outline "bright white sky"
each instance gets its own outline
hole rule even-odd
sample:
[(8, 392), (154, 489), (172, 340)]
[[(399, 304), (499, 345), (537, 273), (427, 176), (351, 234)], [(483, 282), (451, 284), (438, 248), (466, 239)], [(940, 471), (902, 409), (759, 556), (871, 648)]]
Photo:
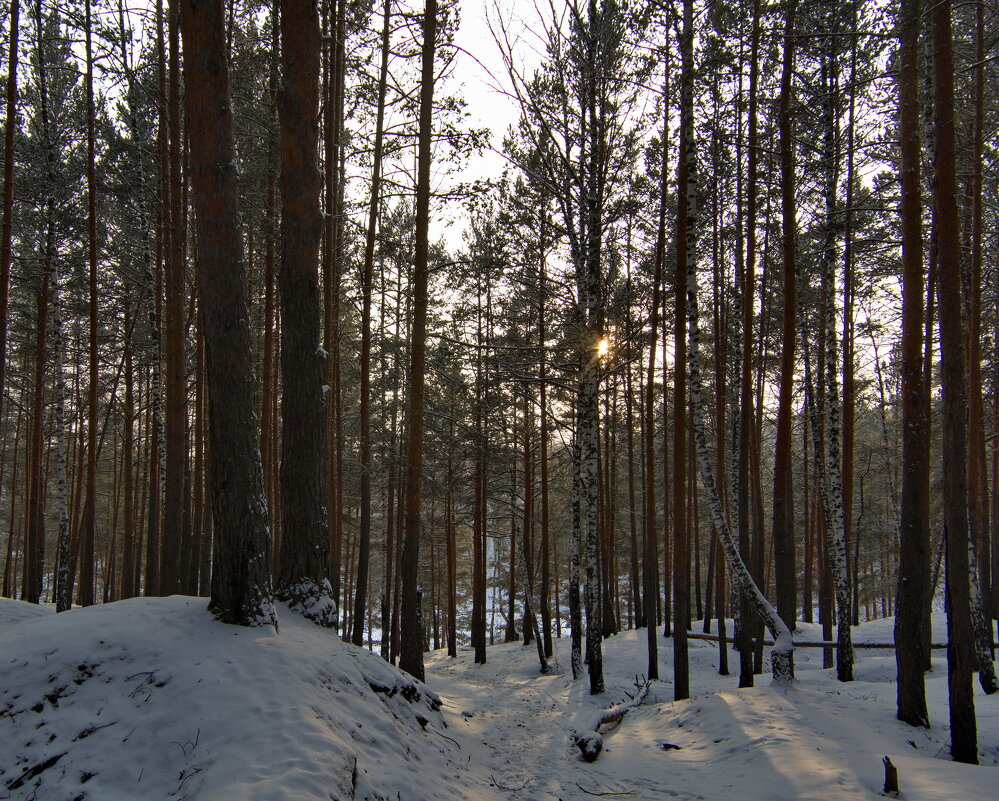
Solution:
[[(456, 41), (460, 50), (453, 69), (453, 84), (448, 90), (466, 99), (471, 127), (485, 127), (491, 130), (491, 149), (472, 157), (460, 177), (460, 181), (499, 176), (506, 164), (499, 152), (506, 130), (516, 121), (519, 113), (517, 103), (503, 92), (510, 90), (510, 84), (500, 50), (489, 27), (502, 19), (513, 43), (515, 63), (529, 69), (541, 61), (539, 38), (530, 29), (537, 29), (541, 15), (549, 16), (551, 12), (546, 2), (539, 4), (534, 0), (460, 0), (461, 22)], [(443, 236), (451, 248), (461, 247), (462, 224), (460, 220), (434, 232), (436, 236)]]

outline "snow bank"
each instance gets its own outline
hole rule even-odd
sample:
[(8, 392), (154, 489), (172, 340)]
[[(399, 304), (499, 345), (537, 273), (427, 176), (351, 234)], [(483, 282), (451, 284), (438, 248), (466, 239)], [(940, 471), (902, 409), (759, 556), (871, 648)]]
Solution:
[(136, 801), (140, 799), (210, 799), (214, 801), (304, 801), (308, 799), (411, 799), (462, 799), (457, 774), (467, 768), (454, 743), (445, 737), (438, 696), (371, 653), (347, 643), (279, 606), (280, 631), (219, 625), (206, 611), (204, 599), (176, 597), (136, 599), (54, 615), (27, 604), (0, 599), (0, 797), (85, 801)]

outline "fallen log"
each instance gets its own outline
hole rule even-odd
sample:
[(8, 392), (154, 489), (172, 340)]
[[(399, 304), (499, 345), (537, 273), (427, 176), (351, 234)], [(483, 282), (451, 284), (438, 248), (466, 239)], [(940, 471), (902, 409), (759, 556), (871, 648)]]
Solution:
[[(793, 643), (795, 648), (833, 648), (837, 646), (836, 641), (805, 641)], [(853, 642), (853, 649), (864, 649), (895, 650), (895, 643), (861, 643)], [(688, 633), (686, 638), (716, 642), (720, 639), (718, 635)], [(942, 650), (947, 648), (947, 644), (931, 644), (931, 649)], [(725, 637), (726, 642), (735, 644), (735, 638)], [(765, 640), (764, 646), (773, 646), (773, 641)]]
[(575, 730), (572, 735), (574, 743), (580, 750), (583, 760), (587, 762), (594, 762), (602, 751), (603, 739), (599, 731), (601, 727), (620, 722), (628, 712), (640, 706), (647, 697), (651, 682), (647, 681), (639, 687), (635, 697), (627, 702), (620, 703), (601, 711), (593, 724), (581, 732)]

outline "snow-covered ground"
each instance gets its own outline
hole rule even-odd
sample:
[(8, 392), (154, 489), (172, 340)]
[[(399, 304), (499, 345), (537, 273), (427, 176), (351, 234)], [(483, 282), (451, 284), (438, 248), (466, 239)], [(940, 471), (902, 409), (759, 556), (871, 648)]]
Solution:
[[(594, 764), (584, 764), (571, 741), (571, 731), (604, 707), (635, 694), (635, 674), (647, 670), (645, 631), (622, 633), (605, 641), (606, 695), (590, 697), (586, 680), (573, 684), (568, 677), (568, 642), (558, 645), (563, 675), (538, 676), (536, 651), (515, 643), (489, 648), (487, 665), (474, 666), (471, 652), (462, 652), (455, 661), (438, 651), (429, 659), (430, 686), (441, 695), (451, 736), (460, 741), (504, 798), (523, 800), (611, 798), (759, 801), (850, 801), (882, 797), (884, 754), (897, 766), (902, 799), (989, 801), (999, 796), (999, 696), (987, 697), (975, 685), (982, 767), (949, 762), (945, 652), (934, 651), (933, 673), (926, 675), (932, 730), (907, 727), (895, 719), (894, 652), (858, 650), (857, 682), (838, 683), (834, 670), (822, 670), (822, 649), (796, 649), (796, 682), (788, 688), (772, 687), (768, 676), (758, 677), (755, 689), (737, 689), (737, 675), (717, 675), (717, 643), (690, 640), (691, 700), (673, 703), (671, 639), (659, 639), (660, 682), (654, 683), (648, 700), (604, 738), (604, 751)], [(893, 619), (861, 625), (855, 632), (856, 642), (892, 642)], [(795, 639), (820, 641), (820, 627), (802, 625)], [(729, 651), (730, 669), (738, 672), (738, 653)], [(943, 616), (933, 618), (941, 633)]]
[(204, 599), (176, 597), (140, 599), (40, 616), (32, 615), (20, 601), (0, 601), (0, 798), (46, 801), (136, 801), (140, 799), (194, 799), (236, 801), (309, 801), (324, 799), (464, 798), (459, 784), (439, 780), (459, 776), (467, 770), (465, 757), (445, 736), (437, 698), (372, 653), (350, 646), (281, 606), (279, 631), (224, 626), (211, 619)]
[[(442, 651), (428, 656), (428, 691), (366, 651), (347, 645), (281, 607), (281, 631), (236, 629), (212, 622), (201, 599), (176, 597), (127, 601), (54, 615), (48, 609), (0, 599), (0, 798), (46, 801), (136, 801), (143, 799), (306, 801), (359, 799), (413, 801), (627, 798), (738, 801), (793, 799), (867, 800), (881, 796), (884, 754), (898, 767), (902, 798), (977, 801), (999, 798), (999, 699), (976, 693), (982, 767), (955, 764), (947, 758), (946, 661), (938, 650), (927, 684), (933, 730), (916, 730), (895, 721), (894, 657), (890, 651), (859, 651), (856, 682), (841, 685), (821, 664), (820, 649), (796, 650), (797, 682), (775, 689), (764, 675), (753, 690), (737, 690), (735, 677), (717, 675), (717, 644), (691, 640), (691, 700), (673, 703), (671, 640), (660, 639), (660, 676), (643, 704), (604, 735), (604, 749), (596, 763), (584, 764), (570, 738), (602, 709), (635, 694), (636, 675), (646, 671), (645, 632), (626, 632), (605, 641), (606, 694), (591, 698), (586, 680), (574, 683), (569, 678), (567, 642), (557, 644), (557, 673), (540, 676), (535, 650), (516, 643), (490, 647), (486, 666), (476, 666), (469, 650), (450, 660)], [(865, 624), (854, 632), (857, 642), (891, 641), (892, 620)], [(818, 627), (805, 627), (799, 639), (818, 639)]]

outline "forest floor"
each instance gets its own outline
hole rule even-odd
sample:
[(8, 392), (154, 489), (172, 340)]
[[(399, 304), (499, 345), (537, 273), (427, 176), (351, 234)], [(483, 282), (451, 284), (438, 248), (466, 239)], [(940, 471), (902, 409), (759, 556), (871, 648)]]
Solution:
[[(369, 652), (345, 644), (281, 607), (280, 631), (236, 629), (211, 621), (203, 599), (137, 599), (55, 615), (49, 609), (0, 598), (0, 798), (46, 801), (138, 801), (143, 798), (230, 801), (382, 801), (658, 799), (702, 799), (706, 801), (849, 801), (882, 797), (884, 754), (898, 767), (902, 799), (977, 801), (996, 798), (999, 785), (999, 698), (976, 691), (981, 767), (949, 762), (945, 654), (936, 650), (927, 688), (933, 729), (917, 730), (895, 721), (894, 656), (890, 650), (858, 651), (857, 681), (843, 685), (821, 667), (822, 649), (796, 650), (797, 679), (791, 687), (774, 687), (764, 674), (753, 689), (738, 690), (736, 677), (717, 675), (717, 643), (690, 641), (691, 699), (673, 703), (671, 639), (659, 637), (660, 681), (652, 684), (647, 700), (604, 735), (604, 751), (592, 765), (582, 761), (571, 739), (605, 707), (629, 699), (647, 666), (645, 631), (625, 632), (604, 641), (606, 694), (590, 697), (587, 679), (571, 682), (567, 640), (557, 643), (554, 674), (540, 676), (535, 648), (513, 643), (489, 647), (487, 665), (474, 665), (472, 652), (463, 648), (454, 660), (439, 651), (427, 656), (428, 688), (414, 682)], [(887, 619), (855, 628), (855, 642), (891, 642), (893, 620)], [(802, 626), (798, 640), (818, 640), (818, 626)], [(738, 670), (737, 653), (730, 651), (730, 668)], [(943, 617), (935, 617), (939, 642)]]
[[(428, 660), (429, 684), (442, 698), (450, 732), (504, 798), (520, 800), (618, 798), (723, 801), (848, 801), (884, 797), (882, 756), (889, 755), (898, 772), (902, 799), (981, 801), (999, 798), (999, 696), (986, 697), (975, 683), (981, 766), (962, 766), (949, 760), (945, 651), (936, 651), (926, 685), (933, 729), (914, 729), (895, 720), (895, 653), (885, 650), (859, 650), (854, 683), (839, 683), (833, 670), (822, 670), (822, 648), (799, 648), (795, 653), (797, 680), (789, 687), (773, 687), (769, 675), (757, 676), (755, 689), (737, 689), (738, 652), (729, 650), (730, 676), (717, 674), (718, 643), (690, 640), (690, 700), (673, 702), (671, 638), (658, 639), (660, 682), (654, 682), (647, 700), (604, 737), (604, 750), (595, 763), (583, 763), (570, 733), (602, 708), (634, 696), (636, 675), (647, 671), (646, 631), (626, 631), (604, 641), (604, 668), (608, 691), (601, 697), (589, 696), (587, 679), (570, 682), (567, 639), (557, 644), (558, 674), (539, 677), (536, 649), (515, 643), (490, 647), (486, 665), (475, 666), (471, 651), (461, 650), (456, 660), (436, 651)], [(860, 625), (854, 632), (855, 642), (881, 643), (893, 641), (893, 618)], [(796, 641), (820, 641), (821, 627), (800, 623)], [(934, 616), (938, 638), (943, 635), (944, 617)]]

